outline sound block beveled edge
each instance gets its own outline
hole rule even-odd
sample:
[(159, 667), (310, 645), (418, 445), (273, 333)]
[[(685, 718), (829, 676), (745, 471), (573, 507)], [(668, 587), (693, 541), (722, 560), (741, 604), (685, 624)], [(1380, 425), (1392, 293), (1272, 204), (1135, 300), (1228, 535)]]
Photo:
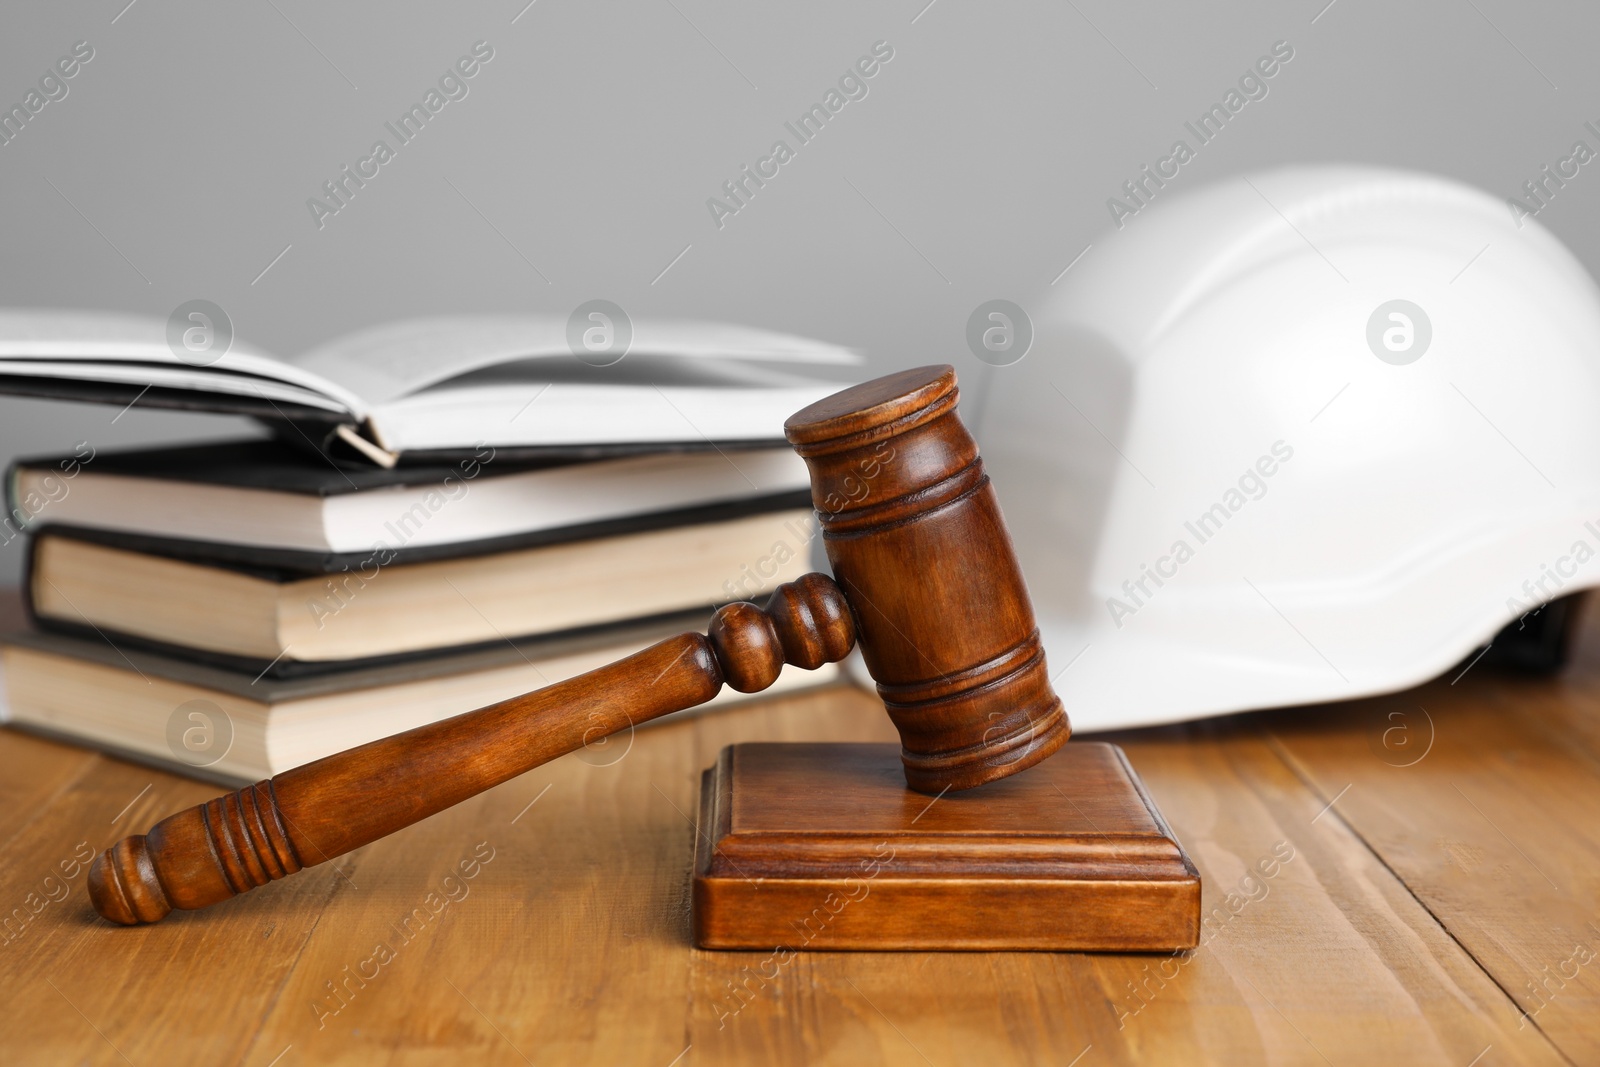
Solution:
[(729, 746), (703, 775), (692, 894), (692, 929), (695, 946), (706, 949), (823, 950), (922, 950), (1173, 951), (1197, 946), (1200, 927), (1200, 878), (1117, 745), (1075, 741), (1027, 772), (969, 792), (934, 798), (905, 789), (898, 745), (762, 743)]

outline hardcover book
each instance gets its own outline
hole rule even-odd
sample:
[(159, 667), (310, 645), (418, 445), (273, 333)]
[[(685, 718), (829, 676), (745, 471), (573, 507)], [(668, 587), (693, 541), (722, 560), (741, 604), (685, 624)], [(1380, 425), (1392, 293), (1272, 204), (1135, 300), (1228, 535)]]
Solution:
[(322, 451), (336, 445), (379, 465), (466, 454), (479, 447), (534, 454), (591, 455), (672, 447), (698, 449), (752, 443), (780, 444), (786, 415), (841, 388), (839, 380), (819, 381), (818, 372), (840, 373), (858, 360), (847, 348), (784, 334), (719, 323), (662, 320), (631, 322), (619, 312), (594, 311), (578, 322), (551, 316), (433, 318), (386, 324), (351, 334), (288, 360), (236, 340), (221, 308), (198, 301), (180, 307), (169, 321), (105, 313), (0, 310), (0, 393), (243, 414), (263, 419), (289, 440), (303, 439)]

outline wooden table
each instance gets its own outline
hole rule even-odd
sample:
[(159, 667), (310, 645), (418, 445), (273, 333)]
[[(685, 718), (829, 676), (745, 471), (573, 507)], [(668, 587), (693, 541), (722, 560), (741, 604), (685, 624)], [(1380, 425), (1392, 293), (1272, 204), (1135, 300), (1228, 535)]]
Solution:
[[(214, 908), (138, 929), (112, 928), (90, 912), (78, 868), (64, 900), (50, 902), (0, 950), (0, 1062), (8, 1064), (630, 1064), (1119, 1064), (1600, 1064), (1600, 690), (1600, 627), (1590, 627), (1576, 666), (1559, 680), (1529, 680), (1475, 671), (1395, 696), (1323, 708), (1246, 716), (1118, 736), (1203, 875), (1206, 943), (1189, 956), (1049, 954), (803, 954), (779, 968), (763, 953), (706, 953), (688, 946), (688, 890), (699, 771), (733, 740), (893, 739), (886, 717), (868, 695), (840, 687), (643, 729), (606, 756), (570, 756), (337, 862)], [(0, 729), (0, 908), (22, 907), (64, 863), (214, 794), (215, 787)], [(465, 880), (457, 864), (487, 856)]]

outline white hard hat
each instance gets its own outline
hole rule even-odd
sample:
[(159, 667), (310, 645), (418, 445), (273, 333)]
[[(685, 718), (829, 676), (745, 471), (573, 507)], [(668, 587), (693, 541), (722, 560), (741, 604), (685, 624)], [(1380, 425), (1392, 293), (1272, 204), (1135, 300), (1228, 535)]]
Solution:
[(1019, 362), (993, 368), (976, 430), (1032, 592), (1057, 688), (1079, 730), (1150, 724), (1230, 711), (1346, 699), (1410, 687), (1465, 661), (1503, 627), (1544, 603), (1600, 582), (1600, 291), (1575, 258), (1540, 225), (1490, 195), (1429, 175), (1354, 167), (1299, 167), (1237, 177), (1186, 195), (1168, 191), (1091, 249), (1032, 312), (1034, 343)]

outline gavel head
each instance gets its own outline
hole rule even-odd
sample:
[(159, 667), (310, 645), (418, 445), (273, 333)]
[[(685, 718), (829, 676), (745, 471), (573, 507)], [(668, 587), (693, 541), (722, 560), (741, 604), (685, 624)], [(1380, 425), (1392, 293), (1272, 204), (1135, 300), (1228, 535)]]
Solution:
[(828, 559), (855, 617), (858, 646), (902, 741), (902, 757), (909, 786), (926, 793), (971, 788), (1029, 768), (1057, 750), (1070, 736), (1067, 716), (1051, 685), (1030, 600), (998, 504), (973, 440), (956, 413), (958, 394), (953, 367), (929, 366), (886, 376), (829, 396), (790, 417), (785, 426), (787, 438), (808, 465)]

